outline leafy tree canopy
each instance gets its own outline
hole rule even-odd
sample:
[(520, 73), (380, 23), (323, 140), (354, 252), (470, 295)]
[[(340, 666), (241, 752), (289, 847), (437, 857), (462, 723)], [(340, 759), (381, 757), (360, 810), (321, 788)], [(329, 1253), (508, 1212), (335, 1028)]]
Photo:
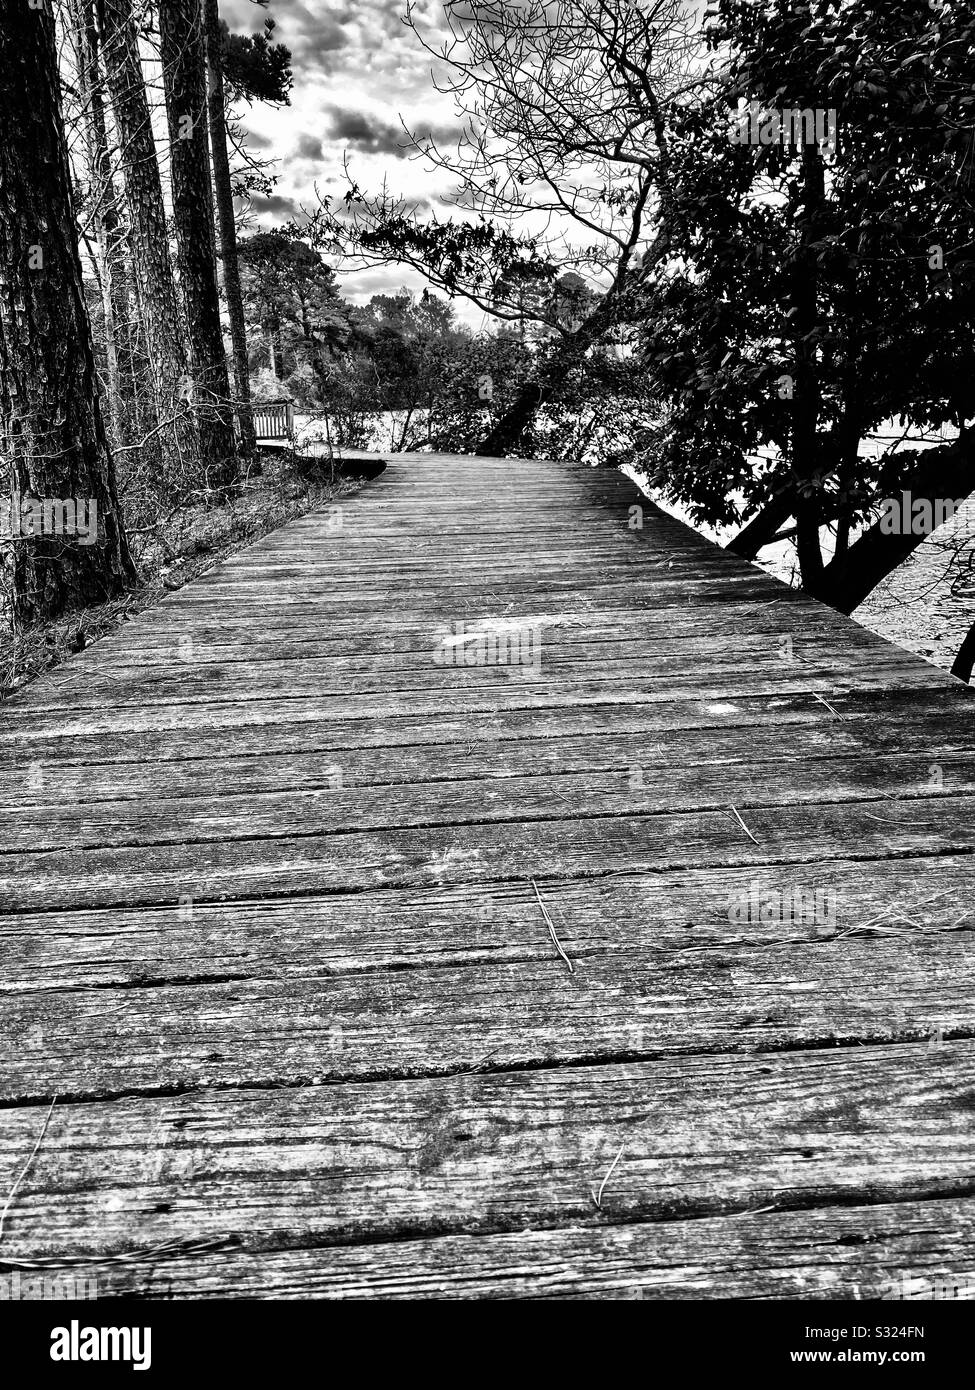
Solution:
[[(968, 0), (939, 7), (920, 0), (767, 1), (722, 0), (710, 13), (708, 43), (721, 60), (720, 78), (706, 96), (675, 108), (670, 153), (669, 257), (646, 281), (644, 360), (668, 407), (663, 425), (647, 442), (654, 480), (710, 524), (746, 521), (768, 507), (798, 518), (804, 584), (829, 596), (818, 545), (820, 524), (839, 517), (844, 526), (869, 517), (879, 498), (923, 472), (935, 486), (940, 455), (897, 450), (870, 461), (858, 456), (861, 442), (893, 417), (916, 430), (963, 424), (975, 414), (975, 213), (972, 180), (975, 101), (970, 80), (975, 18)], [(729, 134), (738, 102), (756, 102), (763, 112), (835, 108), (838, 136), (835, 154), (814, 144), (736, 143)]]

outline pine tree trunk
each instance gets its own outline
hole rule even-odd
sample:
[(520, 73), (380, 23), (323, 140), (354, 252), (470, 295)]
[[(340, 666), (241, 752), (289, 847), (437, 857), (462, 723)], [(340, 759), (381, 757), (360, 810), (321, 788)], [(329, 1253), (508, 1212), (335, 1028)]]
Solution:
[(91, 0), (69, 0), (77, 65), (79, 93), (82, 105), (87, 169), (95, 220), (105, 330), (104, 334), (107, 371), (106, 425), (113, 443), (120, 443), (124, 435), (120, 354), (127, 323), (123, 270), (120, 260), (121, 231), (116, 188), (109, 155), (99, 45)]
[(251, 404), (246, 333), (238, 254), (228, 147), (218, 5), (216, 0), (204, 0), (207, 50), (209, 124), (216, 208), (223, 270), (223, 285), (231, 332), (233, 368), (242, 453), (248, 459), (256, 452), (256, 438)]
[(142, 419), (159, 448), (158, 463), (163, 475), (160, 482), (174, 488), (200, 451), (194, 419), (180, 393), (188, 372), (184, 333), (169, 250), (165, 207), (131, 0), (96, 0), (106, 78), (121, 146), (126, 199), (129, 217), (129, 239), (142, 331), (151, 371), (154, 409)]
[(99, 535), (95, 544), (84, 544), (64, 527), (61, 534), (22, 536), (13, 541), (13, 605), (15, 622), (26, 623), (52, 618), (74, 606), (95, 604), (120, 594), (135, 577), (117, 501), (113, 466), (99, 403), (91, 329), (86, 308), (59, 87), (53, 20), (49, 11), (32, 9), (28, 0), (5, 0), (0, 37), (0, 342), (0, 449), (11, 464), (11, 522), (20, 529), (13, 498), (33, 497), (96, 504)]
[(210, 487), (223, 488), (239, 480), (233, 431), (230, 388), (220, 320), (206, 110), (205, 64), (200, 0), (161, 0), (159, 8), (162, 64), (170, 142), (172, 191), (177, 243), (177, 260), (189, 334), (190, 354), (204, 478)]

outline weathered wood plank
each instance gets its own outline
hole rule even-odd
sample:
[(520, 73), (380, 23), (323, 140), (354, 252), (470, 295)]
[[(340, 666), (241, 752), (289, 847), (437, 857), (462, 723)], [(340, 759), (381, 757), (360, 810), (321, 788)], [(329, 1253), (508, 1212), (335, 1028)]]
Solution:
[[(192, 623), (167, 630), (154, 626), (141, 638), (130, 624), (121, 634), (98, 641), (85, 653), (85, 668), (94, 673), (134, 664), (165, 667), (178, 662), (182, 668), (203, 663), (254, 662), (323, 659), (365, 662), (370, 660), (391, 666), (398, 657), (429, 657), (438, 630), (450, 634), (450, 624), (397, 624), (395, 629), (364, 630), (360, 624), (346, 620), (339, 628), (331, 625), (326, 633), (313, 624), (284, 634), (256, 626), (242, 631), (229, 626), (206, 629)], [(701, 644), (719, 651), (737, 641), (743, 654), (770, 650), (786, 661), (791, 641), (792, 659), (801, 659), (804, 645), (818, 648), (843, 645), (846, 651), (890, 656), (890, 645), (861, 628), (842, 633), (818, 612), (796, 623), (794, 634), (786, 630), (782, 617), (746, 606), (731, 637), (726, 624), (708, 620), (684, 621), (679, 610), (670, 610), (672, 623), (663, 625), (657, 612), (644, 624), (630, 620), (601, 624), (580, 617), (549, 623), (544, 615), (528, 614), (526, 626), (539, 629), (545, 652), (561, 659), (639, 658), (657, 655), (695, 657)], [(489, 620), (480, 620), (484, 631), (503, 630), (500, 619), (493, 630)], [(477, 630), (476, 624), (463, 621), (467, 630)]]
[(662, 872), (697, 866), (728, 867), (775, 863), (809, 865), (854, 857), (861, 860), (975, 852), (975, 796), (948, 796), (917, 801), (803, 806), (800, 816), (790, 807), (750, 807), (746, 831), (729, 808), (698, 813), (553, 819), (491, 822), (332, 834), (290, 835), (285, 824), (277, 837), (155, 845), (150, 855), (143, 846), (10, 853), (0, 856), (0, 897), (13, 911), (62, 907), (67, 900), (81, 907), (175, 902), (182, 898), (212, 900), (289, 893), (298, 884), (303, 892), (330, 892), (572, 876), (597, 878), (612, 872)]
[[(163, 796), (154, 782), (143, 797), (49, 805), (33, 803), (29, 818), (11, 815), (0, 843), (0, 855), (71, 848), (190, 843), (387, 830), (395, 828), (486, 824), (490, 822), (577, 818), (580, 803), (587, 818), (719, 812), (811, 805), (869, 803), (879, 820), (893, 802), (908, 801), (918, 817), (935, 814), (941, 798), (975, 794), (975, 751), (971, 747), (957, 755), (938, 749), (886, 759), (874, 755), (811, 762), (798, 786), (789, 762), (672, 765), (664, 751), (620, 747), (618, 768), (551, 775), (537, 769), (526, 775), (436, 778), (437, 765), (429, 769), (436, 780), (385, 783), (379, 767), (371, 774), (380, 785), (363, 785), (351, 780), (341, 755), (312, 769), (305, 788), (243, 792), (231, 767), (222, 790), (212, 779), (210, 769), (200, 769), (182, 794)], [(12, 796), (5, 800), (13, 813), (17, 803)]]
[[(124, 737), (84, 743), (28, 743), (0, 752), (0, 808), (47, 807), (71, 816), (67, 803), (249, 795), (279, 791), (351, 790), (373, 787), (606, 773), (622, 775), (617, 789), (663, 796), (697, 788), (707, 787), (712, 805), (719, 798), (717, 786), (735, 776), (749, 779), (743, 798), (747, 805), (760, 788), (763, 798), (788, 785), (799, 799), (835, 799), (832, 771), (868, 791), (871, 783), (892, 799), (910, 787), (916, 792), (969, 790), (975, 751), (975, 726), (966, 708), (928, 714), (925, 749), (901, 752), (916, 728), (916, 713), (889, 712), (883, 721), (858, 715), (822, 723), (780, 722), (710, 730), (704, 739), (698, 729), (643, 730), (641, 734), (605, 731), (530, 740), (500, 737), (494, 728), (477, 740), (356, 746), (356, 735), (328, 722), (303, 731), (297, 747), (277, 730), (265, 740), (261, 751), (229, 754), (224, 746), (202, 751), (196, 744), (155, 745), (147, 752)], [(808, 764), (797, 782), (794, 763)], [(127, 753), (140, 761), (121, 761)]]
[[(179, 652), (179, 638), (189, 639), (194, 658), (210, 643), (218, 660), (230, 659), (229, 653), (239, 648), (249, 660), (263, 647), (282, 655), (341, 654), (375, 654), (413, 651), (429, 647), (431, 621), (403, 611), (392, 611), (387, 623), (365, 625), (355, 617), (332, 617), (326, 629), (310, 617), (289, 624), (286, 631), (277, 630), (247, 611), (229, 619), (226, 613), (200, 618), (183, 613), (175, 619), (157, 610), (151, 624), (128, 623), (119, 634), (103, 638), (87, 650), (84, 660), (97, 667), (99, 660), (134, 651), (149, 656), (155, 651)], [(622, 647), (634, 641), (678, 651), (685, 640), (725, 639), (730, 625), (745, 638), (763, 636), (772, 640), (779, 651), (783, 636), (791, 635), (794, 640), (813, 634), (839, 633), (836, 615), (819, 607), (809, 614), (790, 603), (781, 605), (796, 617), (790, 625), (776, 610), (780, 605), (733, 604), (726, 618), (704, 608), (662, 607), (642, 612), (605, 610), (598, 614), (530, 612), (556, 647), (587, 648), (609, 643)], [(853, 640), (859, 644), (866, 629), (852, 628)]]
[[(601, 705), (621, 710), (633, 704), (671, 704), (676, 701), (706, 702), (715, 718), (736, 713), (736, 702), (751, 697), (784, 698), (805, 693), (813, 699), (818, 693), (832, 705), (840, 694), (905, 690), (948, 690), (952, 696), (959, 683), (942, 672), (894, 656), (889, 664), (857, 665), (843, 681), (831, 667), (815, 668), (784, 662), (768, 671), (714, 673), (694, 667), (688, 674), (666, 680), (647, 679), (624, 685), (618, 679), (574, 678), (546, 685), (531, 680), (531, 668), (511, 667), (494, 668), (509, 675), (480, 682), (479, 673), (493, 668), (471, 668), (474, 676), (450, 691), (433, 692), (413, 689), (389, 692), (384, 689), (340, 692), (328, 697), (328, 714), (335, 719), (384, 719), (408, 717), (468, 716), (467, 731), (473, 735), (485, 725), (480, 716), (529, 709), (571, 710), (575, 706)], [(194, 729), (313, 720), (323, 715), (321, 694), (295, 694), (281, 698), (146, 705), (101, 702), (96, 709), (35, 705), (27, 696), (15, 696), (6, 708), (0, 740), (28, 732), (34, 739), (127, 731), (140, 733), (173, 729)]]
[[(624, 601), (636, 611), (682, 601), (686, 606), (769, 601), (769, 594), (762, 581), (743, 576), (704, 578), (697, 580), (618, 581), (587, 586), (570, 577), (533, 584), (527, 577), (521, 584), (512, 581), (493, 589), (494, 598), (486, 596), (484, 584), (474, 583), (448, 591), (434, 584), (411, 593), (410, 608), (414, 613), (453, 617), (494, 617), (506, 604), (521, 605), (530, 598), (536, 605), (594, 612), (619, 606)], [(205, 591), (191, 584), (177, 594), (180, 607), (215, 614), (230, 598), (249, 603), (256, 614), (306, 614), (316, 612), (315, 596), (283, 585), (280, 591), (245, 594), (211, 588)], [(387, 582), (384, 588), (365, 586), (329, 589), (320, 595), (338, 610), (351, 607), (365, 619), (387, 620), (391, 607), (403, 599), (403, 586)]]
[[(842, 1300), (902, 1298), (909, 1289), (915, 1298), (932, 1297), (932, 1290), (975, 1285), (975, 1203), (966, 1198), (935, 1201), (834, 1207), (798, 1211), (524, 1231), (483, 1236), (448, 1236), (347, 1246), (162, 1254), (132, 1263), (85, 1262), (83, 1268), (63, 1267), (62, 1274), (96, 1278), (101, 1297), (341, 1300), (451, 1299), (640, 1300), (712, 1299)], [(57, 1267), (32, 1272), (56, 1277)]]
[(540, 745), (568, 737), (603, 735), (632, 736), (652, 745), (661, 737), (678, 731), (760, 729), (801, 725), (829, 740), (834, 730), (854, 730), (868, 739), (874, 731), (882, 747), (892, 735), (884, 735), (888, 720), (921, 719), (931, 731), (956, 714), (967, 721), (971, 705), (959, 701), (957, 681), (951, 686), (830, 693), (828, 707), (809, 692), (781, 695), (742, 696), (734, 700), (574, 705), (564, 708), (493, 709), (481, 711), (473, 731), (467, 710), (418, 716), (400, 712), (382, 717), (324, 717), (314, 702), (283, 701), (207, 707), (207, 721), (191, 720), (188, 726), (133, 732), (130, 720), (111, 730), (69, 714), (65, 719), (0, 719), (0, 749), (25, 767), (50, 760), (79, 765), (104, 761), (153, 763), (180, 758), (198, 760), (226, 758), (229, 746), (241, 757), (270, 751), (293, 752), (460, 744), (465, 749), (509, 743)]
[[(504, 585), (521, 580), (570, 578), (595, 585), (622, 582), (659, 584), (719, 575), (764, 582), (771, 596), (777, 596), (783, 586), (753, 567), (702, 563), (693, 549), (661, 557), (648, 547), (635, 544), (614, 555), (556, 555), (548, 559), (534, 556), (529, 546), (481, 560), (469, 554), (450, 560), (432, 553), (424, 560), (411, 551), (405, 557), (385, 550), (367, 573), (375, 583), (392, 576), (417, 588), (442, 587), (446, 592), (496, 580)], [(340, 544), (332, 547), (328, 561), (291, 566), (234, 567), (221, 565), (202, 574), (192, 588), (205, 594), (221, 588), (238, 591), (266, 586), (271, 590), (286, 587), (291, 580), (300, 579), (312, 594), (331, 584), (336, 590), (355, 582), (358, 565), (355, 555), (345, 556)]]
[[(477, 661), (477, 645), (470, 647), (471, 664), (464, 664), (465, 647), (459, 647), (448, 665), (438, 659), (441, 637), (450, 633), (446, 625), (431, 631), (427, 651), (393, 658), (297, 658), (230, 664), (187, 661), (166, 666), (122, 665), (95, 670), (70, 664), (49, 676), (31, 695), (31, 710), (99, 708), (109, 692), (114, 704), (162, 705), (222, 702), (232, 693), (240, 701), (272, 698), (341, 697), (353, 691), (358, 695), (437, 691), (454, 693), (527, 683), (544, 690), (566, 691), (627, 679), (636, 693), (686, 680), (687, 668), (701, 653), (671, 653), (560, 656), (547, 651), (544, 639), (510, 637), (517, 661)], [(740, 652), (713, 650), (706, 666), (709, 681), (782, 678), (793, 689), (798, 681), (854, 684), (865, 671), (871, 678), (914, 669), (906, 657), (896, 652), (845, 650), (841, 645), (806, 639), (797, 650), (789, 646), (787, 657), (760, 640)]]
[[(153, 983), (159, 985), (233, 978), (278, 979), (533, 961), (551, 965), (554, 951), (530, 883), (518, 882), (263, 900), (122, 909), (66, 909), (0, 916), (0, 949), (6, 993)], [(968, 855), (872, 863), (836, 862), (798, 873), (784, 867), (682, 872), (657, 876), (618, 875), (598, 881), (551, 880), (542, 885), (564, 948), (574, 962), (595, 954), (653, 950), (666, 967), (670, 956), (690, 958), (707, 949), (717, 970), (731, 967), (741, 952), (760, 952), (771, 946), (975, 929), (974, 863)], [(824, 912), (773, 919), (770, 907), (760, 915), (766, 892), (791, 903), (796, 889), (820, 895)], [(749, 905), (744, 921), (729, 912), (744, 896)]]
[[(557, 1067), (616, 1058), (829, 1047), (863, 1041), (891, 1043), (942, 1034), (975, 1036), (975, 967), (970, 932), (912, 932), (866, 939), (839, 936), (797, 944), (788, 927), (780, 943), (731, 954), (723, 946), (667, 956), (638, 939), (628, 951), (579, 956), (571, 975), (552, 947), (548, 958), (352, 974), (253, 979), (235, 972), (230, 979), (113, 989), (42, 991), (4, 996), (0, 1098), (8, 1104), (61, 1096), (85, 1097), (201, 1086), (287, 1086), (379, 1077), (436, 1075), (474, 1067), (489, 1057), (492, 1067)], [(536, 918), (540, 941), (548, 935), (540, 912)], [(955, 902), (954, 913), (964, 917), (966, 905)], [(558, 924), (558, 901), (548, 895)]]
[[(936, 1047), (909, 1045), (760, 1056), (716, 1056), (369, 1083), (185, 1094), (55, 1106), (47, 1136), (6, 1224), (3, 1259), (141, 1250), (172, 1240), (227, 1240), (252, 1251), (283, 1246), (575, 1226), (597, 1233), (611, 1223), (722, 1215), (770, 1206), (782, 1209), (837, 1205), (869, 1196), (874, 1203), (969, 1196), (975, 1187), (975, 1135), (971, 1123), (975, 1043), (955, 1042)], [(35, 1143), (42, 1112), (38, 1107), (0, 1110), (0, 1166), (13, 1173)], [(593, 1198), (620, 1148), (623, 1152), (596, 1210)]]

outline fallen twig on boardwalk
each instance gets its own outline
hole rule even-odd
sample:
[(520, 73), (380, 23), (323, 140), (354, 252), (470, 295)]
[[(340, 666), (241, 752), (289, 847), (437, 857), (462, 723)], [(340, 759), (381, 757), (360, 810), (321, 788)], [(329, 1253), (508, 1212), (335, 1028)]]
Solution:
[(39, 1136), (32, 1151), (14, 1183), (8, 1196), (0, 1216), (0, 1240), (2, 1240), (5, 1221), (16, 1194), (31, 1166), (44, 1140), (58, 1095), (54, 1095), (46, 1116)]
[(501, 1049), (497, 1047), (487, 1054), (476, 1063), (466, 1069), (466, 1074), (475, 1073), (484, 1068), (491, 1059), (496, 1056)]
[[(883, 912), (876, 914), (865, 922), (852, 926), (837, 934), (835, 940), (850, 936), (865, 935), (882, 936), (918, 933), (930, 935), (949, 931), (970, 929), (962, 925), (973, 916), (972, 911), (966, 912), (946, 926), (927, 926), (915, 917), (907, 915), (903, 904), (899, 900)], [(912, 907), (911, 911), (932, 907), (947, 895), (942, 891), (924, 899)]]
[(812, 692), (814, 696), (820, 703), (824, 704), (829, 711), (837, 718), (843, 717), (825, 698), (816, 692)]
[(750, 830), (743, 820), (736, 808), (732, 805), (730, 809), (741, 827), (753, 842), (759, 846), (759, 842)]
[(543, 902), (535, 880), (531, 879), (538, 903), (549, 930), (553, 942), (559, 954), (565, 962), (570, 974), (574, 974), (574, 966), (562, 947), (549, 914)]
[(237, 1235), (204, 1239), (180, 1238), (170, 1240), (152, 1247), (110, 1255), (94, 1254), (41, 1257), (32, 1260), (0, 1259), (0, 1267), (11, 1269), (56, 1269), (74, 1267), (95, 1267), (110, 1264), (131, 1264), (152, 1260), (162, 1256), (188, 1256), (242, 1248), (242, 1243)]
[(603, 1193), (611, 1175), (619, 1162), (624, 1151), (625, 1144), (621, 1144), (620, 1149), (606, 1173), (599, 1188), (598, 1194), (594, 1194), (590, 1187), (590, 1195), (597, 1209), (602, 1211), (601, 1202)]

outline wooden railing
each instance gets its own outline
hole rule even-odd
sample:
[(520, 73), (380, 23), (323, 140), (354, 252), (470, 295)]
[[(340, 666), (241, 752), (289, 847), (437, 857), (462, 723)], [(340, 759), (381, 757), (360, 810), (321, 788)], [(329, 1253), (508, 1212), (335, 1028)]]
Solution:
[(281, 439), (294, 440), (294, 406), (290, 400), (280, 402), (263, 402), (253, 405), (253, 414), (255, 433), (258, 440), (277, 440)]

